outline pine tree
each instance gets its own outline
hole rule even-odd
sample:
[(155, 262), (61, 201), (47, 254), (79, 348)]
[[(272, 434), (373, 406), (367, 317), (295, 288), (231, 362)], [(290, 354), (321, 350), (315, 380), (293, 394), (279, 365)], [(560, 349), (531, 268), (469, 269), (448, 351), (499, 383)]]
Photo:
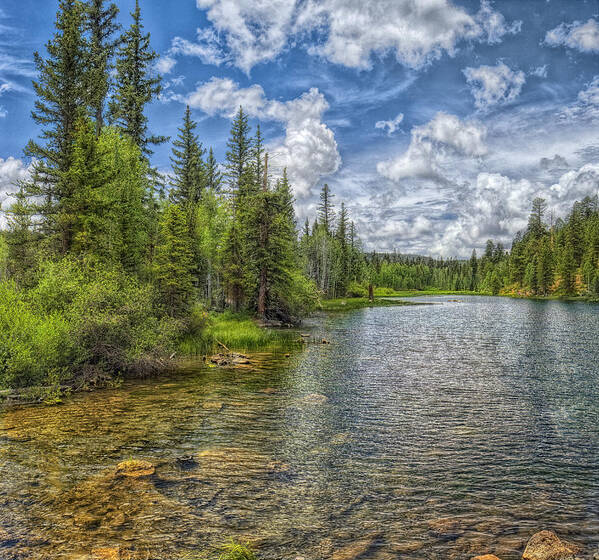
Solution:
[(233, 195), (240, 188), (244, 174), (250, 164), (252, 156), (252, 144), (249, 136), (250, 132), (247, 115), (243, 111), (241, 106), (233, 122), (230, 133), (230, 137), (227, 143), (228, 150), (226, 154), (227, 162), (226, 166), (229, 183), (230, 191)]
[(110, 86), (110, 73), (113, 68), (113, 58), (119, 41), (114, 39), (114, 34), (121, 28), (116, 21), (119, 11), (115, 4), (105, 5), (105, 0), (88, 0), (88, 24), (90, 33), (88, 81), (87, 90), (90, 107), (96, 123), (96, 133), (98, 137), (104, 125), (104, 116), (105, 106)]
[(209, 150), (208, 158), (207, 158), (205, 166), (205, 174), (206, 188), (211, 190), (216, 193), (220, 192), (221, 187), (222, 183), (222, 175), (220, 171), (214, 155), (212, 147)]
[(473, 249), (472, 254), (470, 260), (470, 285), (469, 287), (470, 291), (475, 291), (477, 284), (477, 280), (478, 261), (476, 251), (476, 249)]
[(152, 154), (151, 145), (158, 145), (167, 141), (168, 137), (151, 135), (148, 131), (147, 124), (148, 120), (144, 112), (146, 105), (159, 96), (162, 89), (160, 76), (152, 76), (153, 66), (158, 56), (150, 47), (150, 34), (143, 34), (143, 27), (139, 0), (136, 0), (135, 8), (132, 14), (133, 22), (128, 30), (122, 37), (116, 65), (116, 90), (113, 98), (109, 104), (111, 122), (115, 124), (122, 129), (124, 133), (131, 137), (144, 156), (148, 157)]
[(8, 229), (7, 235), (8, 253), (8, 271), (10, 276), (20, 285), (28, 286), (34, 271), (35, 261), (35, 248), (37, 237), (34, 231), (33, 213), (34, 211), (28, 200), (24, 184), (20, 182), (18, 191), (14, 194), (15, 202), (11, 204), (6, 212)]
[(348, 286), (349, 268), (349, 254), (347, 240), (348, 214), (344, 202), (341, 203), (341, 204), (335, 236), (337, 240), (339, 249), (339, 257), (338, 286), (339, 294), (345, 295)]
[(31, 180), (25, 187), (24, 192), (30, 198), (34, 213), (40, 215), (42, 231), (55, 242), (55, 247), (64, 255), (70, 248), (72, 237), (68, 220), (63, 219), (64, 203), (72, 194), (72, 188), (65, 177), (72, 163), (75, 129), (78, 119), (85, 116), (86, 98), (86, 74), (87, 46), (83, 33), (85, 21), (85, 10), (83, 4), (76, 0), (61, 0), (56, 19), (56, 31), (52, 40), (47, 43), (48, 58), (44, 59), (38, 52), (33, 54), (39, 78), (32, 83), (37, 96), (32, 114), (33, 121), (42, 128), (41, 143), (31, 140), (25, 150), (25, 154), (35, 160)]
[(537, 238), (546, 233), (545, 223), (543, 223), (543, 219), (547, 206), (545, 199), (541, 198), (535, 198), (532, 204), (532, 208), (528, 224), (528, 232), (531, 233), (533, 237)]
[(205, 176), (203, 158), (204, 150), (193, 130), (198, 126), (191, 118), (191, 112), (189, 106), (187, 106), (182, 126), (179, 130), (178, 137), (173, 143), (171, 162), (174, 174), (171, 184), (171, 189), (169, 197), (172, 202), (189, 209), (200, 201), (205, 185)]
[(187, 219), (184, 211), (178, 206), (174, 204), (169, 204), (164, 211), (160, 224), (160, 240), (156, 251), (155, 274), (161, 298), (167, 314), (173, 317), (182, 317), (188, 312), (193, 292), (193, 254), (187, 235)]
[(320, 202), (318, 208), (318, 220), (324, 227), (327, 234), (330, 234), (333, 226), (334, 216), (334, 211), (332, 203), (332, 199), (334, 196), (330, 191), (328, 184), (324, 184), (320, 194)]

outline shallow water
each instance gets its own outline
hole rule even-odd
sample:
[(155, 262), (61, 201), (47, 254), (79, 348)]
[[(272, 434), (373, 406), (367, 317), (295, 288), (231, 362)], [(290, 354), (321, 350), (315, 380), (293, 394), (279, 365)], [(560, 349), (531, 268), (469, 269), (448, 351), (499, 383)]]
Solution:
[[(27, 407), (0, 412), (0, 559), (87, 558), (93, 548), (121, 546), (135, 558), (177, 559), (208, 548), (230, 537), (249, 539), (258, 547), (261, 558), (350, 559), (349, 545), (364, 558), (467, 558), (490, 551), (505, 559), (519, 558), (529, 535), (545, 527), (595, 553), (599, 546), (599, 306), (477, 297), (419, 298), (437, 305), (374, 308), (315, 319), (305, 331), (332, 341), (331, 345), (311, 344), (289, 357), (258, 354), (250, 370), (226, 370), (191, 364), (175, 377), (127, 384), (121, 388), (74, 396), (58, 407)], [(146, 459), (157, 465), (154, 477), (136, 480), (114, 478), (115, 464), (130, 458)]]

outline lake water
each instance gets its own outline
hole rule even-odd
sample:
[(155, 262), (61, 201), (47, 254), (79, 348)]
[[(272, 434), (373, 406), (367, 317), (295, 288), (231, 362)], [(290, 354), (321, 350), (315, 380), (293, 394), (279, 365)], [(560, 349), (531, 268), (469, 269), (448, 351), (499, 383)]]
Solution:
[[(59, 406), (24, 407), (0, 412), (0, 559), (87, 558), (92, 549), (118, 546), (130, 551), (131, 558), (171, 560), (186, 557), (232, 537), (253, 541), (262, 559), (350, 560), (357, 554), (376, 560), (399, 558), (460, 559), (491, 552), (507, 560), (519, 558), (529, 535), (545, 527), (595, 553), (599, 546), (599, 305), (454, 296), (418, 299), (434, 305), (375, 308), (313, 319), (305, 328), (317, 340), (326, 337), (331, 345), (312, 343), (290, 356), (256, 355), (251, 369), (227, 370), (192, 364), (175, 377), (126, 384), (118, 389), (76, 395)], [(135, 480), (114, 477), (114, 468), (122, 459), (141, 458), (156, 464), (155, 476)]]

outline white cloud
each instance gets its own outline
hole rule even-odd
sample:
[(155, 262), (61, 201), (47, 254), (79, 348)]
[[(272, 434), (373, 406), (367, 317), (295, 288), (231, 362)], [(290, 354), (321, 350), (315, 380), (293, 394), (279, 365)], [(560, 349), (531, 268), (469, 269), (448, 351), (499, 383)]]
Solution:
[(599, 52), (599, 24), (595, 19), (591, 18), (585, 23), (577, 21), (570, 24), (563, 23), (546, 33), (545, 40), (546, 44), (553, 47), (564, 46), (586, 53), (595, 53)]
[(386, 120), (377, 121), (375, 124), (375, 128), (380, 129), (388, 129), (388, 135), (392, 135), (395, 131), (399, 129), (399, 125), (400, 125), (404, 118), (404, 113), (399, 113), (394, 119), (385, 121)]
[(541, 66), (540, 66), (533, 69), (528, 73), (532, 76), (535, 76), (541, 78), (546, 78), (547, 76), (547, 71), (548, 65), (546, 64)]
[[(28, 180), (31, 168), (25, 165), (22, 160), (10, 156), (6, 159), (0, 158), (0, 208), (5, 211), (10, 202), (10, 195), (17, 191), (17, 185), (19, 181)], [(0, 225), (5, 225), (4, 214), (2, 212), (0, 220)]]
[(484, 110), (496, 105), (511, 102), (520, 94), (522, 87), (526, 81), (524, 72), (511, 70), (505, 63), (501, 62), (495, 66), (491, 66), (483, 65), (477, 68), (468, 67), (463, 70), (465, 76), (475, 100), (476, 107)]
[(432, 120), (423, 125), (414, 127), (411, 132), (411, 141), (405, 153), (396, 158), (378, 163), (377, 168), (378, 173), (393, 181), (400, 181), (407, 178), (424, 178), (436, 180), (442, 183), (448, 181), (442, 168), (445, 157), (465, 156), (471, 158), (482, 157), (488, 152), (485, 143), (486, 129), (481, 123), (474, 121), (461, 121), (457, 116), (439, 112)]
[(595, 105), (599, 106), (599, 76), (595, 76), (591, 83), (583, 90), (578, 94), (578, 100), (584, 104), (589, 105)]
[(180, 37), (174, 37), (170, 51), (170, 55), (178, 55), (193, 56), (198, 58), (205, 64), (209, 64), (218, 66), (228, 60), (223, 51), (223, 46), (220, 42), (218, 37), (212, 29), (207, 28), (203, 29), (197, 29), (197, 42), (194, 43)]
[(490, 2), (484, 0), (478, 13), (472, 14), (446, 0), (429, 0), (418, 2), (411, 0), (379, 0), (372, 2), (357, 0), (196, 0), (198, 8), (207, 11), (206, 16), (223, 39), (235, 65), (247, 73), (257, 64), (273, 60), (296, 38), (301, 38), (302, 34), (316, 32), (322, 36), (321, 45), (307, 49), (312, 54), (322, 56), (332, 62), (349, 67), (363, 69), (371, 67), (373, 54), (393, 53), (400, 63), (411, 68), (419, 68), (446, 54), (454, 56), (460, 42), (476, 40), (496, 44), (508, 33), (518, 33), (522, 22), (507, 24), (503, 15), (492, 9)]
[(156, 68), (159, 73), (163, 75), (169, 74), (174, 68), (177, 62), (173, 57), (167, 55), (165, 56), (161, 56), (156, 64)]
[(262, 87), (256, 84), (246, 88), (240, 88), (238, 84), (227, 78), (213, 78), (201, 85), (184, 100), (192, 107), (200, 109), (210, 115), (233, 116), (241, 105), (249, 116), (283, 123), (285, 127), (285, 138), (270, 147), (274, 164), (281, 169), (287, 168), (289, 177), (298, 198), (305, 198), (311, 194), (311, 190), (322, 177), (335, 172), (339, 168), (341, 161), (333, 132), (322, 121), (322, 116), (329, 106), (323, 94), (314, 87), (295, 99), (285, 102), (267, 99)]
[(227, 47), (237, 66), (247, 73), (257, 64), (274, 59), (286, 46), (295, 9), (295, 2), (287, 0), (197, 0), (197, 7), (207, 11), (207, 17), (211, 22), (218, 33), (223, 35)]

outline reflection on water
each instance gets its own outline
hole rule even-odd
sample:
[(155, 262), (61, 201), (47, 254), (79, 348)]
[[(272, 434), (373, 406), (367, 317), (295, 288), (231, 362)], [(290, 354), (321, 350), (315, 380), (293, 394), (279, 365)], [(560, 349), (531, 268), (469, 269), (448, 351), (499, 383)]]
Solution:
[[(312, 345), (290, 358), (262, 355), (252, 370), (224, 370), (190, 366), (177, 377), (131, 384), (120, 389), (77, 395), (60, 407), (28, 407), (0, 412), (0, 557), (4, 559), (87, 558), (93, 548), (121, 546), (135, 558), (183, 558), (232, 536), (254, 541), (263, 558), (350, 559), (362, 552), (364, 558), (469, 558), (477, 553), (493, 552), (506, 559), (517, 558), (530, 534), (545, 527), (594, 551), (599, 545), (599, 373), (599, 307), (585, 304), (544, 303), (492, 298), (462, 298), (458, 304), (446, 298), (428, 298), (443, 305), (376, 308), (320, 319), (311, 327), (315, 335), (332, 340), (332, 345)], [(115, 465), (130, 458), (147, 459), (157, 466), (155, 475), (136, 479), (117, 476)]]

